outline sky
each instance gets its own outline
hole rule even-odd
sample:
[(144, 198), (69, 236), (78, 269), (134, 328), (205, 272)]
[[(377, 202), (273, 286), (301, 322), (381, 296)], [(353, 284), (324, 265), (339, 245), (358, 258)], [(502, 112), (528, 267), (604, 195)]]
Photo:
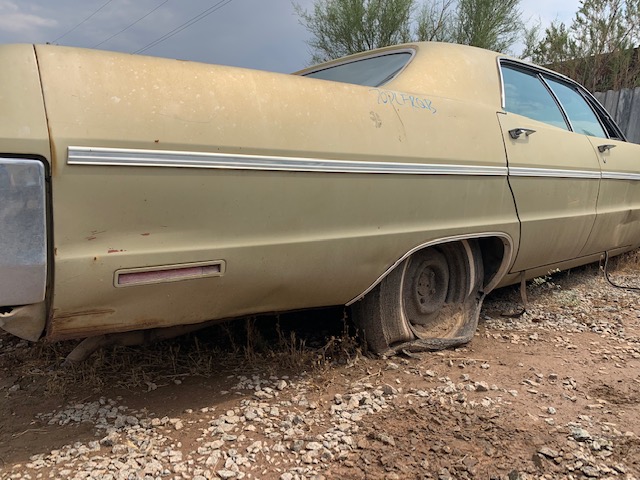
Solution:
[[(298, 20), (291, 0), (28, 0), (0, 0), (0, 43), (51, 43), (150, 55), (289, 73), (307, 67), (311, 56), (307, 43), (308, 33)], [(520, 6), (526, 22), (541, 22), (543, 27), (555, 19), (570, 23), (579, 5), (579, 0), (522, 0)], [(314, 0), (294, 0), (303, 8), (309, 10)]]

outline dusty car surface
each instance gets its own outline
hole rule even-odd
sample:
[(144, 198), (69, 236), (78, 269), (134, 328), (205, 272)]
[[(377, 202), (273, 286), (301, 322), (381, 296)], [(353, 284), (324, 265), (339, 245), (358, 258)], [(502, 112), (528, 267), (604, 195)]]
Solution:
[(287, 75), (156, 58), (44, 45), (1, 46), (0, 57), (11, 67), (0, 72), (2, 86), (0, 132), (0, 326), (22, 338), (58, 340), (188, 325), (254, 314), (332, 305), (351, 305), (371, 348), (380, 354), (407, 344), (436, 349), (468, 341), (474, 333), (483, 296), (493, 288), (599, 259), (604, 252), (614, 255), (640, 245), (640, 146), (627, 143), (619, 129), (593, 96), (571, 80), (542, 68), (474, 47), (419, 42), (356, 55)]

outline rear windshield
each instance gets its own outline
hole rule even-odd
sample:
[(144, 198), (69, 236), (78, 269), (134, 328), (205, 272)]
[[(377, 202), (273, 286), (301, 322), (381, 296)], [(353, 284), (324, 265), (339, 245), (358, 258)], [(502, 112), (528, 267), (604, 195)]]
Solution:
[(404, 51), (352, 61), (305, 74), (303, 76), (333, 81), (375, 87), (382, 85), (392, 79), (408, 63), (412, 56), (411, 52)]

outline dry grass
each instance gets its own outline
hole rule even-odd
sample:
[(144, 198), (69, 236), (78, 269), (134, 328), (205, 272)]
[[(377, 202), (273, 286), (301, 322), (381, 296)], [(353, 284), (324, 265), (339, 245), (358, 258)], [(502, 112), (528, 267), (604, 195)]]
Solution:
[[(361, 355), (360, 343), (348, 318), (346, 309), (331, 309), (276, 316), (264, 316), (232, 321), (174, 339), (153, 344), (133, 347), (110, 347), (97, 351), (81, 364), (63, 369), (58, 367), (78, 342), (62, 342), (53, 344), (43, 341), (25, 347), (24, 342), (1, 332), (3, 350), (0, 354), (0, 370), (17, 377), (19, 382), (39, 385), (43, 394), (56, 395), (71, 391), (82, 391), (92, 394), (115, 388), (146, 390), (190, 376), (208, 377), (221, 372), (242, 372), (259, 371), (265, 374), (287, 373), (293, 375), (325, 368), (337, 364), (351, 364)], [(579, 283), (582, 272), (591, 275), (599, 274), (596, 264), (572, 271), (555, 273), (539, 285), (528, 284), (532, 294), (554, 293), (554, 280), (563, 277), (565, 288), (570, 288), (574, 278)], [(611, 259), (609, 267), (614, 277), (624, 280), (627, 274), (640, 270), (640, 249)], [(519, 298), (517, 287), (493, 294), (515, 299)], [(574, 304), (573, 298), (567, 292), (566, 303)]]
[(633, 271), (637, 273), (640, 268), (640, 249), (634, 250), (613, 258), (610, 262), (612, 267), (623, 272)]
[[(353, 361), (360, 353), (358, 341), (352, 333), (345, 310), (340, 319), (335, 312), (315, 313), (319, 318), (308, 321), (303, 313), (296, 314), (297, 319), (274, 317), (254, 317), (213, 326), (191, 334), (154, 344), (131, 347), (116, 346), (98, 350), (82, 363), (65, 368), (58, 367), (78, 342), (73, 341), (54, 344), (42, 341), (25, 348), (15, 348), (0, 356), (0, 369), (11, 372), (22, 380), (41, 385), (42, 394), (57, 395), (72, 391), (83, 391), (89, 394), (96, 394), (112, 388), (149, 390), (185, 377), (208, 377), (221, 372), (261, 372), (268, 375), (286, 372), (294, 375), (325, 368), (336, 363), (342, 364)], [(20, 344), (19, 340), (7, 335), (3, 339), (7, 343)], [(322, 334), (316, 333), (329, 324), (332, 328)]]

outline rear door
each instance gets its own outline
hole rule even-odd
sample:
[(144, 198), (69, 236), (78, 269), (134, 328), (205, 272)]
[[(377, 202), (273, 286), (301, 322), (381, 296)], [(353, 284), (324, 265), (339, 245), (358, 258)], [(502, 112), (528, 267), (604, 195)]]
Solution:
[(502, 63), (501, 67), (504, 89), (504, 113), (499, 115), (508, 160), (509, 181), (514, 197), (521, 225), (521, 242), (512, 271), (520, 271), (560, 262), (578, 257), (584, 248), (595, 221), (601, 171), (598, 158), (587, 136), (573, 131), (565, 114), (541, 72), (519, 64)]
[(598, 199), (596, 220), (590, 236), (581, 254), (585, 255), (602, 252), (617, 248), (640, 245), (640, 145), (626, 142), (621, 132), (605, 111), (590, 94), (577, 86), (554, 79), (549, 79), (548, 83), (564, 109), (573, 130), (587, 136), (599, 160), (602, 174)]
[(597, 206), (597, 215), (594, 227), (582, 254), (588, 254), (602, 252), (621, 247), (634, 247), (640, 245), (640, 145), (629, 143), (623, 140), (617, 139), (590, 138), (601, 162), (602, 176), (600, 191)]

